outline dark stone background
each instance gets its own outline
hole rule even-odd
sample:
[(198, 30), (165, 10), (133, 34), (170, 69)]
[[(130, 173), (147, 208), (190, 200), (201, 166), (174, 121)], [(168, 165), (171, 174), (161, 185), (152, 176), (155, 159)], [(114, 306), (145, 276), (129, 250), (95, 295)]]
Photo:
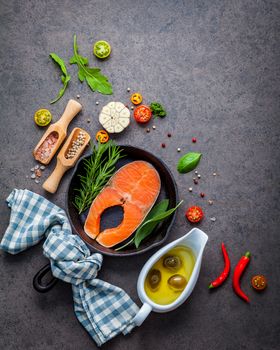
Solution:
[[(117, 138), (118, 142), (141, 146), (161, 157), (171, 168), (178, 184), (180, 197), (186, 201), (179, 211), (169, 241), (185, 234), (192, 227), (184, 218), (184, 210), (191, 204), (201, 205), (205, 211), (206, 217), (199, 227), (209, 235), (199, 280), (192, 296), (183, 306), (169, 314), (151, 314), (142, 326), (127, 337), (119, 336), (104, 346), (104, 349), (263, 349), (268, 350), (279, 349), (279, 277), (279, 77), (280, 73), (279, 26), (280, 1), (241, 0), (237, 1), (170, 1), (128, 1), (84, 1), (45, 1), (1, 0), (0, 10), (1, 56), (0, 68), (1, 80), (1, 183), (1, 237), (8, 223), (10, 212), (4, 201), (13, 188), (27, 188), (44, 195), (42, 188), (30, 179), (30, 169), (35, 163), (30, 152), (44, 132), (33, 123), (33, 114), (38, 108), (47, 107), (53, 112), (55, 122), (61, 114), (68, 99), (80, 94), (83, 111), (71, 125), (69, 131), (75, 126), (85, 127), (93, 135), (99, 129), (98, 114), (102, 106), (113, 99), (128, 102), (127, 87), (143, 93), (146, 103), (157, 99), (167, 107), (168, 115), (165, 120), (155, 120), (157, 129), (148, 134), (134, 122)], [(16, 256), (0, 253), (0, 349), (92, 349), (96, 346), (74, 317), (70, 284), (60, 283), (48, 295), (39, 295), (32, 288), (32, 276), (47, 261), (42, 255), (41, 245)], [(68, 68), (73, 78), (63, 98), (53, 106), (48, 105), (60, 88), (59, 71), (48, 57), (49, 52), (55, 52), (66, 60), (72, 56), (72, 41), (74, 32), (77, 36), (81, 54), (89, 57), (91, 63), (100, 66), (113, 84), (115, 94), (111, 97), (91, 92), (86, 84), (78, 83), (76, 66)], [(219, 290), (209, 293), (206, 285), (221, 271), (223, 264), (220, 248), (221, 241), (226, 242), (233, 266), (247, 249), (252, 252), (252, 260), (243, 278), (242, 287), (252, 300), (248, 306), (233, 293), (230, 279)], [(136, 291), (136, 283), (139, 271), (152, 252), (133, 258), (115, 259), (106, 257), (99, 277), (124, 288), (140, 306)], [(182, 147), (182, 152), (199, 151), (204, 154), (199, 168), (202, 178), (191, 195), (187, 190), (192, 184), (193, 174), (179, 175), (176, 170), (177, 147)], [(92, 55), (92, 43), (104, 38), (111, 43), (113, 51), (110, 59), (99, 63)], [(256, 294), (249, 285), (251, 275), (261, 273), (267, 275), (269, 287), (263, 294)], [(48, 197), (63, 208), (70, 172), (65, 177), (56, 195)], [(55, 165), (54, 160), (43, 175), (45, 179)], [(200, 190), (206, 193), (205, 199), (199, 198)], [(166, 150), (160, 147), (161, 142), (167, 142)], [(197, 144), (190, 142), (193, 136), (197, 136)], [(208, 206), (207, 199), (213, 199), (214, 205)], [(167, 132), (172, 132), (172, 139), (167, 139)], [(213, 215), (217, 218), (216, 223), (209, 220)]]

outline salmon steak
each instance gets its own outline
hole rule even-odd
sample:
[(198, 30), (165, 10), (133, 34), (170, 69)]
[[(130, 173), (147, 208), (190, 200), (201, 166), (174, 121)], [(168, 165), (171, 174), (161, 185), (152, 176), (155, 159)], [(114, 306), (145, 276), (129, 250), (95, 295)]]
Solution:
[[(87, 217), (85, 222), (84, 229), (85, 233), (91, 238), (96, 240), (100, 245), (106, 247), (112, 247), (122, 242), (132, 235), (142, 222), (155, 203), (160, 192), (161, 183), (159, 174), (155, 168), (149, 163), (145, 161), (134, 161), (123, 166), (113, 175), (105, 186), (92, 203)], [(100, 224), (102, 213), (107, 209), (114, 206), (121, 206), (123, 209), (123, 220), (118, 226), (106, 229), (100, 232)]]

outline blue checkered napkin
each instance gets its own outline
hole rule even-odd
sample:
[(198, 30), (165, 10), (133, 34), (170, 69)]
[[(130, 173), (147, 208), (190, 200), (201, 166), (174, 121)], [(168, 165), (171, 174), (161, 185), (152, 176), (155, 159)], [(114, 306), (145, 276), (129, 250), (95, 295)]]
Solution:
[(8, 204), (11, 208), (11, 216), (10, 223), (0, 244), (0, 248), (10, 253), (15, 254), (39, 242), (45, 234), (47, 238), (43, 246), (44, 255), (50, 259), (53, 276), (72, 284), (75, 313), (78, 319), (99, 346), (120, 333), (127, 334), (135, 327), (133, 320), (139, 308), (123, 290), (106, 282), (96, 279), (97, 274), (102, 264), (102, 254), (91, 254), (85, 243), (77, 236), (72, 234), (68, 219), (64, 211), (41, 196), (27, 190), (14, 190), (7, 199)]
[(138, 307), (125, 292), (121, 289), (108, 283), (95, 278), (102, 263), (102, 255), (97, 253), (90, 255), (90, 252), (86, 245), (78, 236), (62, 232), (51, 232), (43, 245), (44, 255), (50, 259), (52, 268), (52, 272), (54, 276), (66, 282), (70, 282), (72, 285), (75, 312), (78, 319), (90, 334), (97, 344), (101, 345), (121, 332), (125, 334), (131, 331), (135, 326), (132, 321), (138, 311)]
[(11, 210), (10, 223), (0, 244), (0, 248), (11, 254), (16, 254), (38, 243), (44, 236), (48, 234), (51, 230), (57, 232), (63, 231), (71, 233), (71, 228), (69, 223), (63, 210), (39, 195), (27, 190), (20, 190), (14, 189), (6, 200)]

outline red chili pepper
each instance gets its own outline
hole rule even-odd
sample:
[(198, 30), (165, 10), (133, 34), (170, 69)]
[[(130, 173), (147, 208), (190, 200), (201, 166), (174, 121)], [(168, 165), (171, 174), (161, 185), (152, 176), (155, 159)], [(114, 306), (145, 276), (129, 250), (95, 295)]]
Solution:
[(209, 289), (215, 288), (221, 285), (227, 278), (229, 274), (230, 270), (230, 260), (226, 249), (224, 243), (222, 243), (221, 246), (222, 251), (224, 259), (224, 269), (220, 276), (218, 277), (209, 285)]
[(240, 285), (240, 279), (244, 271), (250, 260), (250, 252), (245, 252), (247, 253), (243, 256), (241, 258), (235, 268), (233, 278), (233, 288), (236, 294), (241, 298), (247, 302), (249, 302), (249, 299), (247, 295), (241, 290)]

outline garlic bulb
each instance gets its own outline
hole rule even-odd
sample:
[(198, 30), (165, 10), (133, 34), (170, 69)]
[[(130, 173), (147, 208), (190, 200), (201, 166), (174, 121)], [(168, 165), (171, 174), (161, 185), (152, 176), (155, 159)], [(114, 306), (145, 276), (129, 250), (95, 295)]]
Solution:
[(106, 131), (110, 133), (119, 133), (121, 132), (129, 125), (130, 121), (130, 112), (129, 110), (123, 103), (119, 102), (111, 102), (102, 108), (102, 109), (99, 116), (99, 121)]

